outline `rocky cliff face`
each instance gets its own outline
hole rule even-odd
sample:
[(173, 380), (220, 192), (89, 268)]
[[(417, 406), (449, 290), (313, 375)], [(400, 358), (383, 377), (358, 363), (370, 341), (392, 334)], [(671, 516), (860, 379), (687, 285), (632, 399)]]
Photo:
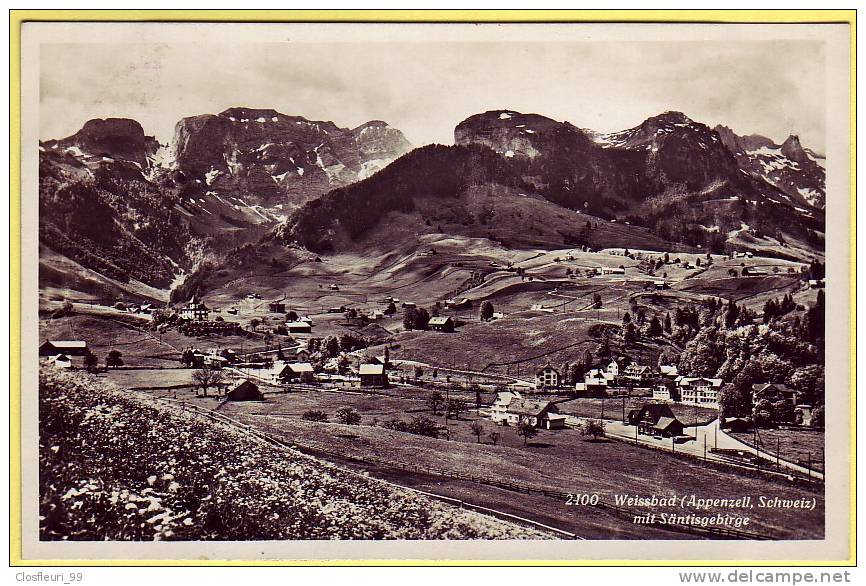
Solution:
[[(824, 216), (809, 208), (802, 196), (790, 196), (776, 186), (743, 169), (719, 132), (674, 111), (652, 117), (633, 128), (605, 135), (538, 115), (497, 109), (469, 117), (455, 127), (455, 147), (423, 148), (401, 158), (376, 178), (345, 187), (301, 207), (276, 234), (319, 250), (336, 249), (362, 236), (392, 210), (418, 215), (420, 230), (427, 226), (459, 230), (470, 235), (495, 234), (500, 241), (513, 240), (512, 235), (534, 228), (521, 223), (496, 214), (496, 194), (501, 194), (503, 207), (510, 196), (523, 197), (524, 218), (537, 213), (537, 200), (621, 223), (646, 227), (662, 239), (717, 251), (724, 250), (728, 240), (748, 231), (758, 237), (770, 235), (781, 243), (787, 234), (814, 244), (820, 242)], [(478, 193), (485, 193), (493, 213), (475, 214), (471, 211)], [(564, 242), (580, 242), (582, 237), (569, 226), (557, 228)], [(743, 150), (761, 142), (760, 137), (738, 137), (735, 146)]]
[(56, 150), (67, 150), (74, 154), (84, 158), (99, 158), (118, 159), (136, 163), (142, 170), (148, 166), (148, 158), (157, 151), (159, 144), (152, 136), (146, 136), (141, 125), (135, 120), (119, 118), (89, 120), (75, 135), (59, 140), (45, 142), (44, 147)]
[(826, 203), (824, 158), (813, 151), (802, 146), (798, 136), (792, 134), (780, 145), (768, 138), (760, 135), (738, 136), (729, 128), (717, 125), (716, 129), (726, 146), (736, 157), (739, 166), (755, 177), (759, 177), (782, 191), (794, 202), (804, 201), (815, 208), (823, 209)]
[(341, 128), (330, 122), (310, 121), (301, 117), (285, 115), (270, 109), (231, 108), (217, 115), (209, 114), (183, 119), (176, 126), (174, 144), (176, 169), (185, 180), (197, 183), (202, 193), (228, 194), (265, 206), (298, 204), (311, 198), (370, 175), (409, 150), (410, 146), (401, 132), (380, 121), (373, 121), (352, 129)]

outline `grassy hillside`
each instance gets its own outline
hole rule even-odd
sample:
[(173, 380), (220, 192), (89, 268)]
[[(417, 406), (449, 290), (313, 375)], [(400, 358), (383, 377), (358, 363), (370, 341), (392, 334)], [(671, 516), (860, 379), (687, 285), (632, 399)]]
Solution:
[(253, 540), (318, 539), (484, 539), (541, 537), (537, 533), (470, 512), (452, 508), (309, 457), (269, 446), (231, 428), (204, 421), (151, 399), (129, 393), (85, 375), (67, 374), (45, 369), (40, 374), (40, 538), (47, 540)]

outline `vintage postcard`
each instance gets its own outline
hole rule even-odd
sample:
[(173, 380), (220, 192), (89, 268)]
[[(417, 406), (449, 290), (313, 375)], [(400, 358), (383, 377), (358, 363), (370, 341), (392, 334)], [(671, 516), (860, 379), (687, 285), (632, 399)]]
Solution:
[(835, 23), (580, 23), (22, 22), (20, 33), (21, 158), (20, 539), (22, 560), (351, 560), (529, 562), (643, 561), (837, 563), (852, 559), (852, 346), (851, 27), (846, 13)]

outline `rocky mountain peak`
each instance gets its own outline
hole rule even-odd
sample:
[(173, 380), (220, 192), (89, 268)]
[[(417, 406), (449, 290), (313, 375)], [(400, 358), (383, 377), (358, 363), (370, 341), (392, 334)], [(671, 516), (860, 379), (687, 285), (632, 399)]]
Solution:
[(71, 136), (50, 143), (62, 148), (76, 147), (85, 155), (98, 156), (131, 161), (143, 168), (147, 165), (147, 158), (156, 151), (159, 146), (157, 141), (152, 136), (146, 136), (140, 123), (132, 119), (124, 118), (89, 119), (78, 132)]

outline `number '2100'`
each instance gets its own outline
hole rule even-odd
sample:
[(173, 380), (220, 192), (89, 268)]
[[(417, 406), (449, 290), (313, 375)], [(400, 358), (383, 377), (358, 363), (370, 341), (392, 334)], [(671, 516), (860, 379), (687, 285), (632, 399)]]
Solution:
[(566, 505), (571, 506), (593, 506), (599, 504), (599, 496), (596, 494), (568, 494), (566, 500)]

